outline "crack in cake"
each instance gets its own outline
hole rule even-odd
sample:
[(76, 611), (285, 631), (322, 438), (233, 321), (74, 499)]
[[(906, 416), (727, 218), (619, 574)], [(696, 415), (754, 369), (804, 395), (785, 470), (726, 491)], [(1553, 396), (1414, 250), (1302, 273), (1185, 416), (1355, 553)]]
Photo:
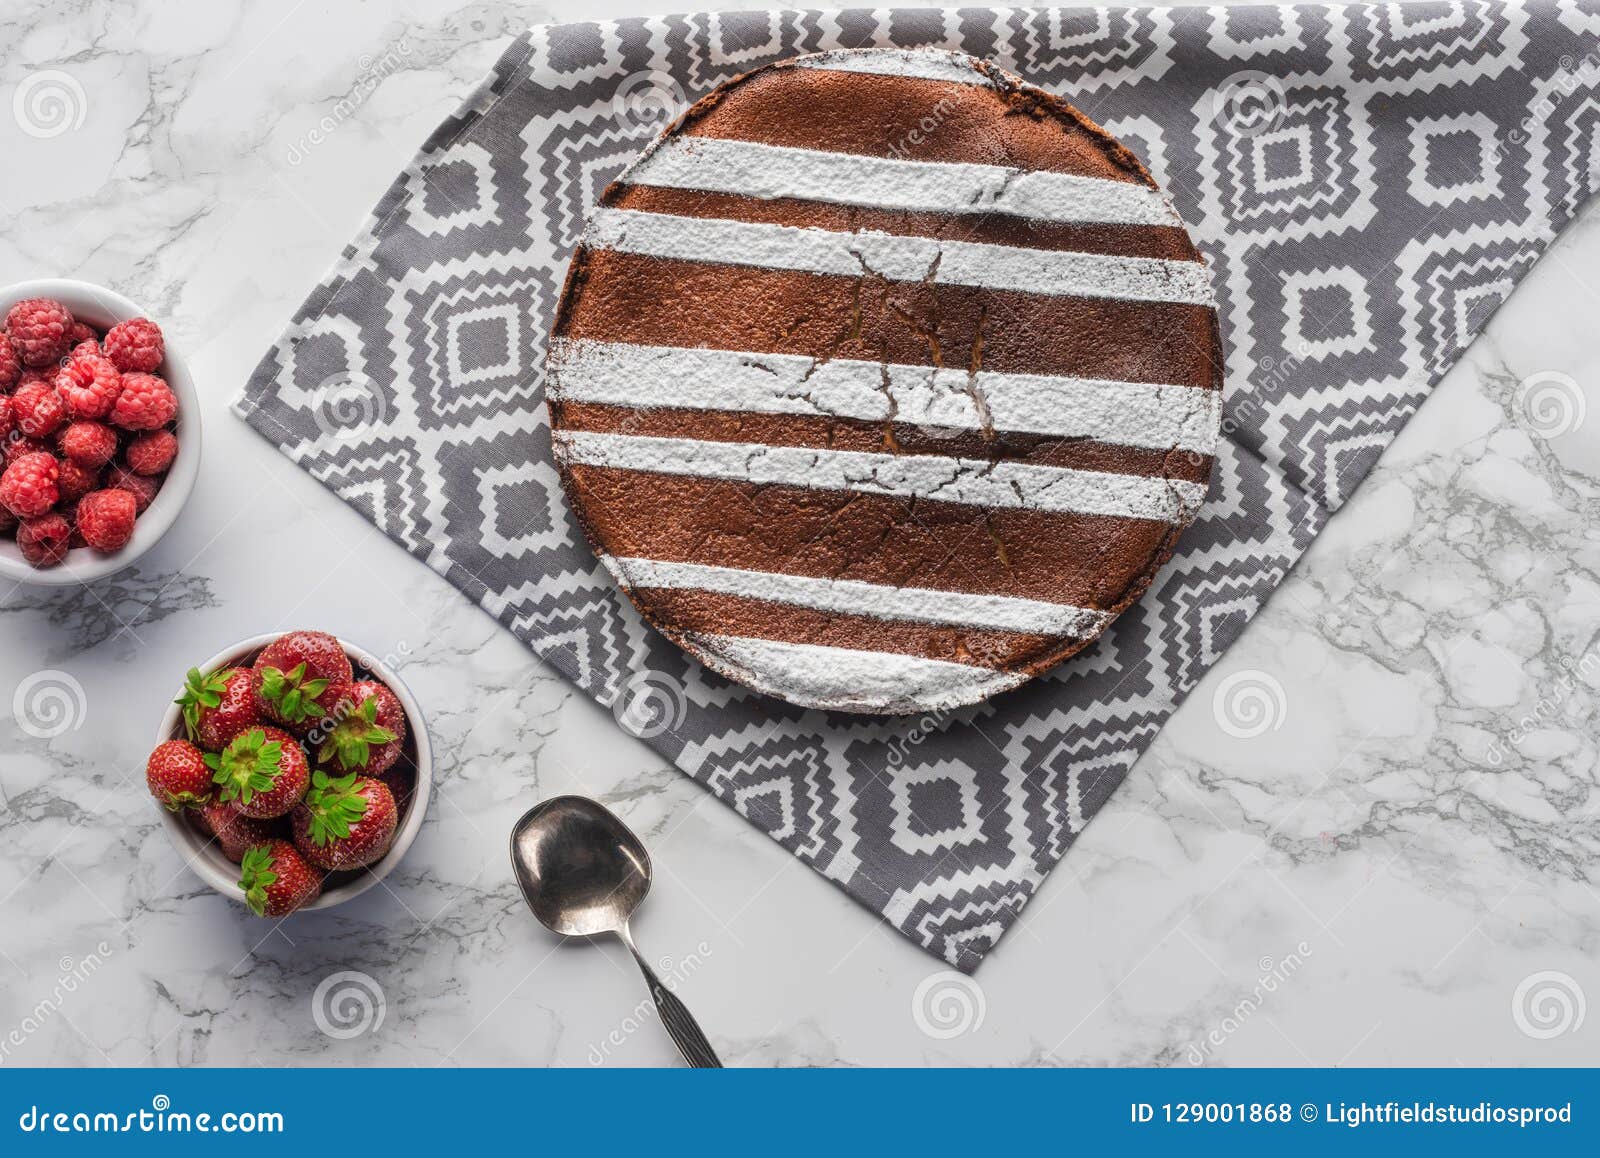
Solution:
[(793, 59), (735, 78), (696, 104), (603, 193), (571, 261), (548, 357), (548, 400), (556, 457), (571, 506), (600, 558), (649, 623), (715, 671), (761, 692), (807, 707), (885, 714), (953, 709), (1017, 686), (1087, 646), (1144, 591), (1204, 499), (1219, 431), (1222, 359), (1209, 274), (1170, 203), (1131, 153), (1063, 100), (968, 56), (936, 51), (846, 50)]

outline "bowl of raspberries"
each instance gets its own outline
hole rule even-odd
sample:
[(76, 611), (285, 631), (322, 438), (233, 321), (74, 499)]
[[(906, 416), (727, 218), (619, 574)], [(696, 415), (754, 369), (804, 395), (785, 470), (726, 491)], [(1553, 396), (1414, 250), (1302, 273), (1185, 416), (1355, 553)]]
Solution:
[(89, 582), (125, 568), (156, 543), (176, 519), (193, 488), (200, 452), (199, 406), (191, 378), (156, 323), (130, 301), (106, 289), (73, 280), (23, 282), (0, 291), (0, 578), (49, 586)]
[(405, 854), (420, 828), (430, 795), (431, 750), (416, 701), (386, 663), (323, 631), (295, 631), (245, 640), (189, 671), (183, 688), (165, 715), (146, 769), (147, 784), (179, 852), (208, 884), (266, 919), (332, 906), (360, 895), (385, 877)]

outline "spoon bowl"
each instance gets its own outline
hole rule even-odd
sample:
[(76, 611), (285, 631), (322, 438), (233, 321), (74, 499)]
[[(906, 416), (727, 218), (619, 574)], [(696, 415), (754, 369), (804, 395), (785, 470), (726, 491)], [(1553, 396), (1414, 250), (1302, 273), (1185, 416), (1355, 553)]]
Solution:
[(514, 824), (509, 848), (515, 874), (527, 905), (544, 927), (566, 936), (617, 935), (630, 951), (644, 976), (663, 1023), (689, 1064), (697, 1068), (720, 1068), (721, 1063), (687, 1008), (660, 980), (633, 940), (628, 921), (649, 891), (652, 871), (649, 857), (642, 843), (615, 814), (598, 802), (584, 797), (571, 795), (552, 798), (533, 807)]
[(560, 796), (536, 805), (517, 822), (512, 835), (512, 860), (524, 898), (538, 920), (553, 932), (574, 937), (619, 932), (651, 888), (651, 862), (641, 842), (614, 814), (593, 800), (577, 796)]

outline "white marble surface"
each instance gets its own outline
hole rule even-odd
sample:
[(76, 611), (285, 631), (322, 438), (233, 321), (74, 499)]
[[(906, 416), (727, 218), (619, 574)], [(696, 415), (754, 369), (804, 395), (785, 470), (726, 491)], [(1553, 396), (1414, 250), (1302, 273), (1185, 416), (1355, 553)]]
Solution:
[[(274, 452), (224, 409), (256, 359), (418, 143), (528, 22), (676, 8), (640, 0), (586, 6), (379, 0), (358, 4), (11, 0), (0, 14), (0, 108), (30, 73), (60, 69), (83, 86), (83, 125), (47, 142), (24, 137), (0, 114), (0, 281), (64, 274), (102, 282), (148, 304), (186, 354), (206, 394), (207, 458), (200, 490), (178, 527), (137, 570), (90, 592), (0, 592), (0, 704), (39, 671), (63, 672), (83, 690), (68, 731), (46, 738), (0, 710), (0, 1064), (672, 1064), (672, 1047), (649, 1018), (631, 1030), (643, 989), (617, 946), (559, 945), (522, 910), (502, 849), (510, 821), (537, 798), (578, 789), (610, 801), (650, 842), (660, 877), (636, 930), (648, 952), (683, 962), (680, 989), (730, 1064), (1192, 1063), (1202, 1042), (1209, 1064), (1592, 1063), (1600, 1059), (1600, 1010), (1580, 1024), (1551, 1004), (1553, 1037), (1514, 1010), (1515, 995), (1569, 984), (1600, 1001), (1600, 849), (1595, 734), (1600, 668), (1569, 686), (1600, 625), (1600, 360), (1592, 338), (1600, 297), (1600, 230), (1591, 212), (1536, 269), (1225, 660), (1177, 716), (964, 993), (927, 957), (634, 741), (482, 614)], [(187, 665), (242, 635), (300, 625), (329, 628), (381, 652), (410, 648), (403, 674), (426, 705), (439, 754), (436, 806), (390, 888), (274, 929), (206, 891), (166, 841), (139, 778), (153, 728)], [(317, 983), (343, 969), (367, 973), (383, 990), (384, 1019), (349, 1038), (324, 1033), (312, 1011)], [(1516, 384), (1541, 370), (1572, 375), (1589, 401), (1589, 422), (1553, 440), (1529, 434)], [(1281, 727), (1252, 738), (1228, 735), (1211, 708), (1222, 682), (1244, 671), (1267, 672), (1283, 688)], [(409, 51), (329, 140), (292, 165), (294, 145), (389, 48)], [(983, 1012), (934, 1037), (913, 1012), (919, 989)], [(1297, 952), (1295, 975), (1256, 992), (1262, 972)]]

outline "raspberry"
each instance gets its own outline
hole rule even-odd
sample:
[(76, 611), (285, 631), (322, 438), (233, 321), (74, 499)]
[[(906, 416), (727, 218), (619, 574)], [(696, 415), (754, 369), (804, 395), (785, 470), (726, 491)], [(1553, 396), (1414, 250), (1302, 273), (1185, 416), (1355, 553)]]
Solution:
[(68, 309), (60, 303), (49, 299), (35, 298), (21, 301), (12, 306), (6, 317), (6, 327), (22, 363), (27, 366), (42, 367), (56, 361), (67, 352), (75, 320)]
[(160, 474), (168, 469), (174, 460), (178, 449), (178, 440), (170, 431), (156, 430), (136, 437), (130, 442), (125, 451), (125, 462), (129, 470), (137, 474), (147, 476)]
[(45, 368), (25, 367), (20, 374), (16, 388), (20, 389), (33, 383), (44, 382), (53, 385), (56, 367), (52, 366)]
[(88, 468), (98, 468), (107, 464), (115, 455), (118, 443), (116, 433), (110, 427), (98, 422), (74, 421), (57, 436), (57, 446), (63, 456)]
[(15, 417), (14, 406), (9, 396), (0, 393), (0, 439), (7, 439), (15, 428)]
[(0, 333), (0, 391), (8, 391), (17, 384), (21, 371), (21, 364), (16, 350), (5, 333)]
[(68, 417), (66, 404), (53, 385), (44, 381), (35, 381), (19, 387), (12, 399), (17, 427), (27, 436), (44, 439), (62, 426)]
[(154, 372), (164, 358), (164, 339), (159, 327), (149, 319), (136, 318), (118, 324), (108, 331), (104, 340), (105, 353), (121, 371)]
[(94, 328), (81, 321), (75, 320), (69, 334), (69, 346), (76, 347), (82, 343), (91, 342), (98, 343), (98, 334)]
[(127, 544), (133, 533), (137, 512), (137, 503), (134, 494), (120, 489), (95, 490), (79, 502), (77, 510), (77, 526), (88, 546), (103, 553), (117, 552)]
[(3, 460), (0, 464), (0, 469), (7, 467), (20, 458), (29, 454), (50, 452), (50, 446), (42, 440), (29, 437), (20, 433), (15, 433), (5, 439), (0, 455)]
[(68, 354), (68, 359), (74, 359), (86, 357), (103, 357), (103, 351), (97, 340), (91, 339), (74, 344)]
[(59, 564), (66, 556), (71, 540), (71, 527), (66, 519), (58, 513), (51, 513), (40, 517), (24, 521), (17, 531), (17, 543), (26, 561), (36, 568), (45, 568)]
[(166, 382), (160, 378), (144, 372), (132, 372), (122, 375), (122, 389), (110, 413), (111, 423), (126, 430), (151, 430), (161, 427), (173, 418), (177, 410), (177, 399)]
[(70, 460), (59, 461), (57, 485), (60, 504), (73, 504), (99, 486), (99, 472), (95, 469)]
[(160, 488), (160, 481), (156, 478), (137, 475), (121, 465), (111, 467), (104, 478), (104, 487), (125, 490), (135, 496), (138, 513), (143, 513), (154, 499)]
[(56, 375), (55, 384), (56, 390), (64, 399), (73, 418), (96, 419), (105, 417), (111, 410), (120, 394), (122, 386), (121, 376), (110, 360), (97, 355), (80, 357), (75, 355), (68, 359)]
[(56, 458), (46, 453), (24, 455), (10, 464), (0, 476), (0, 501), (22, 520), (33, 519), (46, 513), (59, 499), (57, 480), (59, 471)]

